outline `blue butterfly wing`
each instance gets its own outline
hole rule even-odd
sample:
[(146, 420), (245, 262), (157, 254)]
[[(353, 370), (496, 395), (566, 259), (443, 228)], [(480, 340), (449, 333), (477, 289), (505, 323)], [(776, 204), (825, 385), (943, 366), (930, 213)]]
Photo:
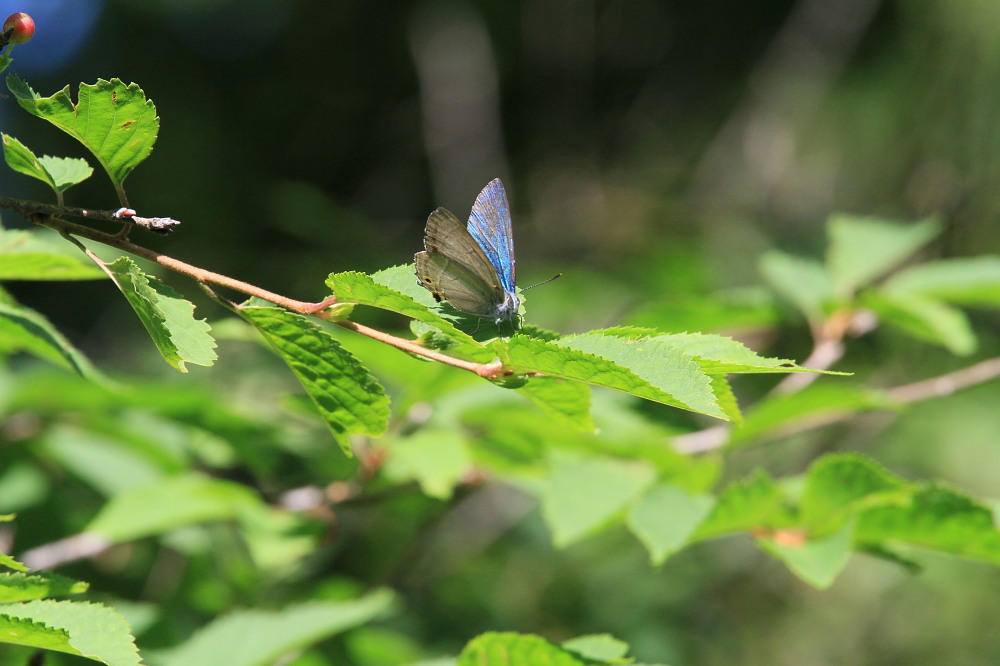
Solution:
[(483, 250), (496, 272), (505, 291), (513, 295), (515, 291), (515, 261), (510, 213), (507, 199), (503, 185), (499, 179), (494, 179), (479, 194), (473, 207), (467, 226), (468, 231)]

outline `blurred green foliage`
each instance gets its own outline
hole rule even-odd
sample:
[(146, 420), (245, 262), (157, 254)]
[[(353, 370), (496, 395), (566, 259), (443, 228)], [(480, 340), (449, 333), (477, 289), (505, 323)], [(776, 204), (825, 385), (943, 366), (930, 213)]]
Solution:
[[(621, 324), (737, 335), (760, 354), (803, 359), (812, 346), (806, 319), (829, 315), (819, 294), (849, 292), (872, 266), (827, 259), (842, 281), (827, 285), (817, 270), (831, 210), (908, 220), (939, 216), (943, 230), (921, 259), (996, 253), (1000, 188), (999, 8), (971, 0), (731, 3), (422, 0), (385, 6), (366, 2), (110, 2), (79, 58), (31, 83), (40, 92), (105, 76), (140, 82), (163, 118), (157, 150), (127, 181), (131, 204), (143, 215), (168, 215), (185, 222), (175, 235), (142, 242), (189, 262), (304, 299), (320, 299), (329, 272), (371, 271), (411, 261), (427, 212), (440, 205), (462, 211), (485, 181), (503, 175), (511, 194), (522, 284), (563, 271), (566, 277), (530, 293), (529, 322), (568, 333)], [(393, 664), (458, 652), (468, 639), (490, 629), (539, 633), (555, 641), (595, 632), (614, 633), (643, 661), (708, 664), (977, 664), (994, 662), (1000, 641), (987, 625), (1000, 589), (995, 568), (923, 554), (918, 577), (884, 559), (854, 556), (829, 590), (815, 591), (741, 537), (688, 547), (655, 569), (633, 536), (619, 526), (558, 550), (531, 496), (539, 490), (465, 478), (453, 455), (430, 467), (415, 437), (375, 475), (369, 458), (345, 459), (281, 362), (231, 322), (213, 328), (224, 339), (215, 368), (169, 377), (139, 325), (107, 282), (16, 283), (4, 287), (48, 318), (106, 371), (133, 388), (122, 394), (11, 356), (0, 374), (0, 512), (18, 512), (16, 530), (2, 532), (17, 553), (79, 533), (142, 482), (194, 470), (216, 481), (180, 475), (230, 512), (197, 514), (229, 519), (145, 537), (141, 518), (109, 549), (63, 568), (125, 613), (144, 648), (172, 648), (227, 609), (355, 599), (360, 588), (392, 587), (403, 608), (387, 620), (305, 651), (294, 664)], [(851, 388), (820, 386), (825, 395), (797, 394), (795, 406), (762, 403), (720, 471), (716, 458), (694, 461), (705, 484), (733, 481), (760, 465), (776, 476), (801, 474), (823, 452), (864, 451), (907, 480), (944, 479), (975, 496), (997, 497), (997, 386), (991, 383), (897, 414), (862, 389), (891, 387), (935, 376), (996, 355), (996, 311), (972, 311), (965, 323), (913, 296), (962, 305), (997, 305), (989, 259), (975, 281), (944, 288), (949, 276), (921, 274), (921, 265), (892, 276), (869, 306), (898, 325), (846, 343)], [(539, 464), (542, 443), (575, 441), (558, 426), (543, 430), (528, 402), (450, 368), (419, 363), (367, 340), (336, 334), (387, 385), (401, 434), (436, 419), (448, 452), (458, 431), (476, 442), (475, 459), (498, 475)], [(672, 436), (703, 425), (689, 415), (598, 393), (593, 405), (606, 453), (653, 452)], [(0, 111), (2, 127), (41, 154), (83, 156), (66, 138), (43, 132), (8, 98)], [(876, 413), (763, 441), (753, 435), (815, 405)], [(114, 209), (118, 201), (108, 184), (93, 178), (69, 192), (67, 204)], [(5, 172), (0, 195), (45, 199), (44, 186)], [(734, 384), (742, 405), (754, 405), (775, 380), (751, 375)], [(214, 325), (225, 315), (192, 287), (185, 292)], [(370, 324), (403, 328), (401, 317), (358, 309)], [(251, 486), (259, 496), (229, 498), (227, 486)], [(868, 238), (867, 249), (907, 253)]]

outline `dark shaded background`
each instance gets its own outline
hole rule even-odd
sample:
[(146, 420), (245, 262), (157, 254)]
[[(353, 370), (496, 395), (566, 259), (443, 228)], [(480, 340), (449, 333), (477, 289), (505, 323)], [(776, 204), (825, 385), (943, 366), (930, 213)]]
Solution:
[[(36, 40), (16, 51), (13, 68), (43, 94), (103, 76), (138, 82), (157, 106), (163, 124), (154, 154), (125, 182), (134, 208), (144, 215), (170, 215), (185, 223), (175, 235), (141, 242), (189, 262), (305, 300), (324, 297), (323, 278), (333, 270), (371, 271), (413, 260), (427, 212), (442, 204), (464, 218), (478, 190), (493, 177), (503, 177), (512, 203), (522, 286), (563, 270), (567, 276), (530, 294), (529, 320), (567, 332), (623, 322), (635, 306), (674, 294), (756, 283), (756, 258), (770, 246), (812, 255), (823, 251), (823, 221), (835, 210), (907, 220), (938, 213), (948, 229), (935, 251), (951, 257), (996, 252), (1000, 187), (1000, 3), (971, 0), (847, 0), (664, 2), (645, 0), (406, 1), (158, 0), (2, 0), (0, 15), (27, 10), (39, 24)], [(794, 580), (776, 563), (750, 555), (747, 544), (693, 548), (651, 574), (636, 546), (621, 547), (620, 536), (602, 538), (556, 562), (544, 546), (515, 554), (529, 579), (548, 586), (547, 607), (537, 607), (535, 595), (510, 589), (491, 614), (454, 617), (469, 631), (502, 628), (541, 631), (560, 622), (578, 632), (611, 630), (630, 641), (648, 660), (686, 656), (694, 663), (996, 663), (997, 637), (974, 628), (996, 604), (996, 571), (942, 560), (920, 579), (876, 561), (852, 565), (831, 592), (819, 593)], [(138, 325), (105, 283), (10, 285), (17, 298), (48, 315), (95, 359), (121, 359), (123, 340), (133, 337), (143, 364), (158, 363)], [(993, 421), (949, 442), (948, 409), (931, 409), (884, 439), (883, 453), (899, 472), (932, 470), (985, 495), (996, 487), (983, 455), (997, 439)], [(40, 153), (82, 155), (77, 145), (0, 99), (0, 126)], [(117, 208), (112, 188), (98, 176), (69, 195), (71, 205)], [(45, 198), (41, 184), (0, 171), (0, 191), (10, 196)], [(445, 584), (459, 586), (501, 575), (497, 559)], [(965, 414), (994, 414), (995, 396), (980, 391), (968, 397)], [(923, 451), (925, 464), (908, 457), (910, 445), (927, 446), (931, 436), (954, 446)], [(219, 317), (221, 312), (200, 299), (202, 316)], [(538, 523), (519, 528), (545, 543)]]
[[(337, 270), (372, 270), (413, 260), (426, 213), (441, 204), (464, 216), (479, 189), (494, 176), (503, 177), (513, 202), (522, 286), (564, 269), (568, 277), (531, 296), (557, 305), (568, 300), (548, 294), (586, 295), (601, 308), (535, 308), (533, 320), (566, 329), (589, 328), (620, 319), (636, 292), (666, 290), (676, 281), (722, 286), (756, 281), (755, 259), (768, 246), (815, 253), (822, 244), (822, 221), (834, 210), (908, 219), (936, 212), (947, 216), (949, 253), (962, 254), (996, 246), (998, 87), (1000, 48), (991, 3), (914, 0), (896, 3), (871, 0), (693, 4), (646, 0), (614, 1), (451, 2), (113, 1), (3, 1), (1, 13), (25, 8), (37, 16), (38, 37), (17, 52), (14, 69), (46, 95), (67, 84), (113, 76), (140, 83), (162, 116), (161, 136), (151, 158), (126, 181), (132, 203), (142, 214), (174, 216), (186, 225), (170, 239), (148, 239), (148, 245), (203, 266), (302, 298), (319, 298), (325, 274)], [(80, 155), (77, 146), (9, 103), (0, 106), (0, 123), (39, 152)], [(70, 194), (70, 204), (115, 208), (112, 190), (98, 177)], [(5, 192), (44, 198), (42, 187), (8, 173), (2, 175)], [(685, 256), (692, 247), (709, 260), (693, 276)], [(80, 301), (92, 301), (103, 285), (81, 285)], [(61, 52), (70, 41), (80, 43), (74, 53)]]

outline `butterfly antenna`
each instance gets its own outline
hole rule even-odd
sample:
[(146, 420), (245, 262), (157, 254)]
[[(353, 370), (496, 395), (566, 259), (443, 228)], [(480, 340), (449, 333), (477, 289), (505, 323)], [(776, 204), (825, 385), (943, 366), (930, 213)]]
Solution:
[(563, 276), (563, 273), (559, 273), (539, 283), (537, 283), (528, 287), (522, 288), (521, 291), (526, 291), (533, 288), (546, 284), (558, 278)]

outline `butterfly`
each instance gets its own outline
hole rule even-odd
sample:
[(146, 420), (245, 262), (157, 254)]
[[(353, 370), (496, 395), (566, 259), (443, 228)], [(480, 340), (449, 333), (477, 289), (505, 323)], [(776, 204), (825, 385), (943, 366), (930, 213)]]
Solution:
[(498, 325), (505, 319), (513, 324), (521, 302), (515, 292), (515, 262), (510, 214), (504, 187), (499, 179), (494, 179), (478, 194), (466, 226), (447, 210), (441, 207), (430, 214), (426, 224), (424, 242), (425, 251), (417, 253), (414, 258), (418, 284), (429, 290), (438, 302), (445, 300), (457, 310), (486, 319), (493, 319)]

